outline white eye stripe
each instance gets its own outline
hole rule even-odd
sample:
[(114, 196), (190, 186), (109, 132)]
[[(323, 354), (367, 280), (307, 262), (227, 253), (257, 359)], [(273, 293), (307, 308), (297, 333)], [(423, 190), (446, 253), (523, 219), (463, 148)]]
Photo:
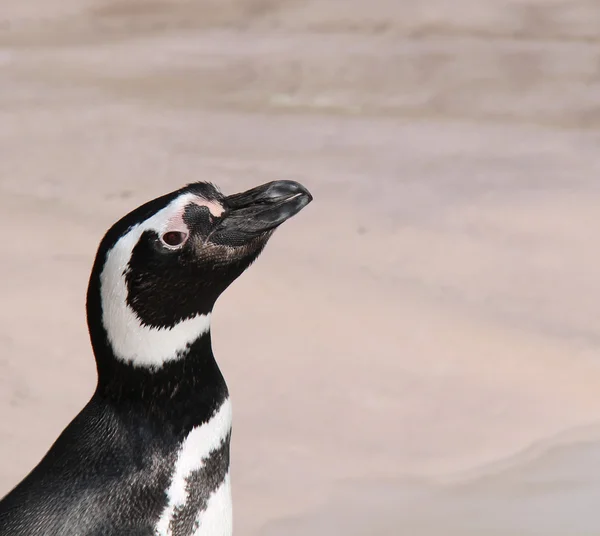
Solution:
[(160, 228), (163, 234), (171, 230), (176, 231), (188, 232), (188, 227), (184, 219), (185, 208), (191, 204), (207, 208), (211, 219), (218, 218), (222, 216), (225, 210), (221, 204), (215, 201), (207, 201), (192, 194), (187, 194), (179, 198), (175, 210), (171, 213), (170, 217), (164, 220), (161, 224)]
[(196, 200), (197, 196), (189, 194), (180, 197), (145, 221), (133, 227), (123, 236), (117, 242), (108, 253), (100, 278), (100, 289), (102, 309), (102, 321), (110, 343), (117, 358), (138, 366), (159, 367), (167, 361), (182, 358), (192, 342), (210, 329), (210, 314), (200, 314), (182, 321), (171, 327), (157, 328), (144, 325), (127, 302), (128, 291), (125, 277), (134, 248), (145, 231), (153, 231), (161, 237), (170, 229), (181, 231), (182, 227), (175, 224), (189, 202)]

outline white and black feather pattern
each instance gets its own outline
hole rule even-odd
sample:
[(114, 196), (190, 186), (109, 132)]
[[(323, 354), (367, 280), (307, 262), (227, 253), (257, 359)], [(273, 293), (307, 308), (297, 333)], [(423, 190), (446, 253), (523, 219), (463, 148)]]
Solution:
[[(88, 322), (98, 365), (99, 381), (92, 399), (55, 442), (39, 465), (0, 503), (0, 535), (79, 536), (155, 535), (192, 536), (198, 534), (231, 535), (231, 500), (229, 490), (229, 445), (231, 430), (231, 409), (227, 388), (213, 356), (210, 339), (210, 310), (218, 292), (201, 292), (211, 283), (200, 276), (196, 282), (180, 266), (182, 258), (176, 255), (157, 255), (161, 264), (139, 254), (140, 248), (157, 240), (167, 229), (187, 227), (185, 216), (189, 206), (202, 206), (206, 201), (202, 191), (185, 191), (150, 202), (116, 224), (106, 235), (99, 248), (88, 291)], [(185, 313), (167, 316), (169, 300), (161, 298), (161, 291), (175, 296)], [(137, 269), (151, 283), (160, 287), (139, 292), (134, 284)], [(212, 217), (218, 213), (218, 199), (209, 200), (210, 209), (199, 216)], [(158, 527), (167, 514), (169, 523), (166, 532)], [(162, 315), (162, 323), (152, 322), (152, 317)], [(182, 489), (186, 492), (178, 497), (175, 491)], [(147, 314), (158, 307), (158, 315)], [(178, 286), (187, 283), (187, 291)]]
[(128, 277), (135, 268), (131, 266), (134, 249), (146, 232), (158, 237), (170, 228), (182, 229), (183, 224), (183, 213), (186, 206), (200, 199), (192, 194), (184, 194), (170, 202), (167, 206), (143, 222), (132, 226), (108, 251), (100, 276), (101, 316), (104, 328), (115, 357), (138, 366), (147, 366), (160, 367), (164, 362), (182, 357), (192, 342), (210, 329), (210, 312), (198, 313), (171, 325), (153, 326), (145, 322), (130, 304), (137, 299), (128, 284)]
[(209, 183), (196, 183), (146, 203), (115, 223), (107, 232), (99, 245), (89, 282), (86, 303), (89, 332), (97, 366), (98, 384), (90, 401), (70, 423), (32, 472), (0, 501), (0, 536), (232, 536), (232, 513), (229, 465), (231, 430), (231, 406), (227, 386), (213, 356), (210, 331), (210, 314), (219, 295), (258, 257), (274, 228), (310, 202), (311, 196), (302, 186), (291, 181), (276, 181), (227, 198)]
[(226, 536), (232, 533), (232, 516), (231, 495), (229, 481), (229, 448), (231, 433), (231, 404), (226, 399), (208, 422), (192, 430), (180, 447), (169, 487), (167, 491), (168, 503), (161, 516), (155, 532), (156, 536), (178, 536), (195, 535)]

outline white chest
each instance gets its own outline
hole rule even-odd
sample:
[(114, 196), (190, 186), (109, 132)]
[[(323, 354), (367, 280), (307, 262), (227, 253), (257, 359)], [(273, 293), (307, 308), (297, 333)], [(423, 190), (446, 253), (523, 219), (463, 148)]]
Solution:
[(167, 494), (168, 503), (155, 529), (155, 536), (232, 536), (232, 507), (229, 468), (228, 467), (228, 439), (231, 429), (231, 404), (227, 399), (206, 424), (193, 429), (181, 445)]
[(230, 482), (229, 472), (220, 487), (212, 494), (208, 502), (206, 510), (200, 512), (196, 520), (198, 526), (191, 536), (232, 536), (232, 506)]

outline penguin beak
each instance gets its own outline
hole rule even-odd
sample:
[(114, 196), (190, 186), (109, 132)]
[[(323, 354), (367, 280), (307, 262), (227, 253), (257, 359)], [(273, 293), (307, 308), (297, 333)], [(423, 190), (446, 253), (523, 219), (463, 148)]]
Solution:
[(211, 241), (233, 245), (239, 245), (251, 239), (273, 230), (285, 221), (295, 215), (313, 200), (312, 196), (305, 187), (294, 181), (275, 181), (254, 188), (247, 191), (229, 196), (224, 199), (226, 210), (218, 227), (212, 234)]

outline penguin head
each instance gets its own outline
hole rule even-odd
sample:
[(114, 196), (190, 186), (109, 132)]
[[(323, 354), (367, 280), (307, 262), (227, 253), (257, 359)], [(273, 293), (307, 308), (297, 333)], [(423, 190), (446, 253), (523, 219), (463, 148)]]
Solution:
[(89, 284), (87, 304), (89, 329), (95, 350), (104, 345), (119, 359), (134, 365), (156, 367), (167, 361), (181, 358), (193, 342), (208, 331), (211, 311), (218, 297), (259, 255), (275, 229), (282, 223), (297, 213), (313, 199), (302, 185), (292, 181), (275, 181), (238, 194), (225, 196), (211, 183), (197, 182), (148, 202), (123, 217), (110, 228), (100, 243)]

